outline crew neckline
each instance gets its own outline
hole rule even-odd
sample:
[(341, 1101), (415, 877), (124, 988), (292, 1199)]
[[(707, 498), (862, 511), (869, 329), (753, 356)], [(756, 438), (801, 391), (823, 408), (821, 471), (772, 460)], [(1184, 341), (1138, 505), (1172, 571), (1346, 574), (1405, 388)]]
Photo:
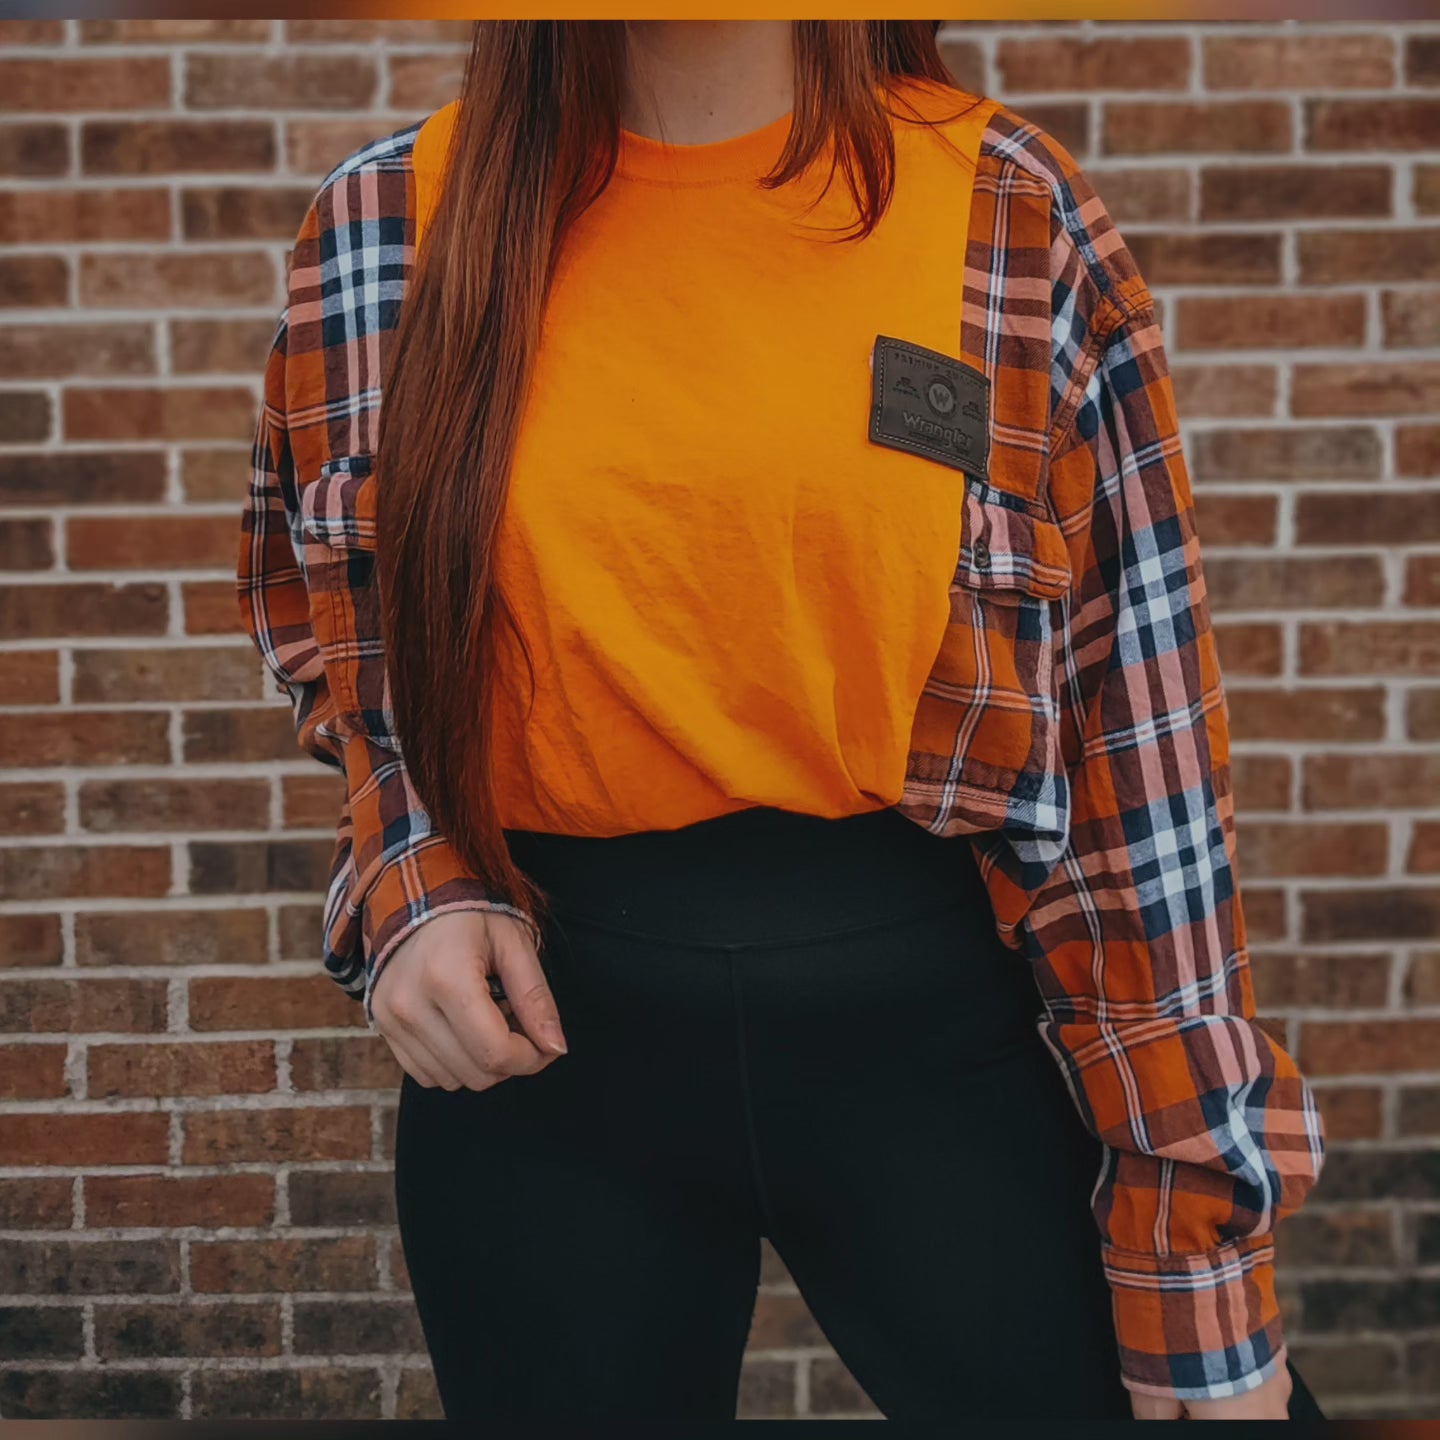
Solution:
[(692, 144), (670, 144), (621, 127), (616, 174), (628, 178), (662, 182), (673, 185), (706, 184), (759, 179), (773, 168), (788, 140), (794, 117), (793, 108), (767, 124), (722, 140)]

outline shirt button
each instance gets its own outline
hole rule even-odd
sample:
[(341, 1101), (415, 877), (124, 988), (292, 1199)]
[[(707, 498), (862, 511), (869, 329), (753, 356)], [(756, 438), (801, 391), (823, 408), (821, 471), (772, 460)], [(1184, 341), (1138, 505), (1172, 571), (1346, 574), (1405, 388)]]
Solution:
[(986, 541), (980, 539), (975, 542), (973, 548), (973, 557), (975, 568), (981, 571), (988, 571), (991, 563), (990, 551)]

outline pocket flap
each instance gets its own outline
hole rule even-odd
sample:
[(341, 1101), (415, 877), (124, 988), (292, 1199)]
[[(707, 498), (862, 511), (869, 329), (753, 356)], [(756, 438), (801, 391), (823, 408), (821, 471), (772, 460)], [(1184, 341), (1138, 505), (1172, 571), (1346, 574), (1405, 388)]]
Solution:
[(307, 535), (323, 544), (336, 548), (374, 551), (376, 547), (376, 502), (373, 481), (373, 456), (358, 454), (339, 458), (322, 464), (318, 477), (302, 491), (300, 509), (302, 527)]
[(955, 582), (986, 591), (1023, 593), (1040, 597), (1058, 598), (1067, 592), (1072, 581), (1068, 548), (1062, 531), (1054, 521), (1036, 514), (1023, 500), (974, 479), (967, 481), (963, 505), (962, 546)]

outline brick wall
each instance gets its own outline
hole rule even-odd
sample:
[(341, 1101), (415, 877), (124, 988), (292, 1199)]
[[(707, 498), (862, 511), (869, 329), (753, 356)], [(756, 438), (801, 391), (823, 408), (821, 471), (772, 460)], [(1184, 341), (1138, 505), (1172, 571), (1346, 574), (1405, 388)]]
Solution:
[[(426, 114), (455, 92), (464, 24), (232, 20), (7, 21), (0, 27), (0, 878), (0, 1412), (7, 1416), (410, 1416), (436, 1413), (391, 1217), (388, 1165), (396, 1069), (316, 965), (318, 905), (338, 794), (302, 755), (235, 617), (231, 569), (260, 369), (280, 301), (284, 254), (320, 175), (358, 143)], [(1260, 999), (1322, 1094), (1332, 1146), (1326, 1176), (1305, 1213), (1281, 1228), (1285, 1303), (1296, 1356), (1333, 1414), (1440, 1416), (1440, 580), (1440, 24), (952, 26), (947, 51), (961, 82), (1004, 97), (1062, 137), (1095, 176), (1164, 308), (1237, 736), (1242, 856)], [(746, 1368), (745, 1413), (839, 1415), (867, 1409), (771, 1255)]]

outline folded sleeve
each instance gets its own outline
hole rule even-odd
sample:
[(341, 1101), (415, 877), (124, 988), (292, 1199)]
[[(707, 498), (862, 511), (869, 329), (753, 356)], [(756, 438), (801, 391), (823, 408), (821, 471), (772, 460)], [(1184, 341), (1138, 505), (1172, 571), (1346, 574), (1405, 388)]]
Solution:
[(1073, 578), (1056, 655), (1055, 689), (1066, 724), (1069, 835), (1050, 854), (1012, 857), (1010, 879), (1031, 892), (1018, 939), (1033, 963), (1044, 1002), (1042, 1032), (1088, 1125), (1104, 1144), (1092, 1202), (1113, 1300), (1125, 1384), (1133, 1391), (1187, 1399), (1228, 1397), (1258, 1386), (1285, 1363), (1274, 1281), (1273, 1226), (1298, 1207), (1320, 1174), (1324, 1135), (1314, 1096), (1292, 1059), (1257, 1021), (1237, 874), (1227, 719), (1171, 382), (1153, 302), (1136, 287), (1100, 337), (1052, 456), (1051, 497), (1071, 551)]
[(379, 615), (375, 588), (373, 530), (355, 522), (373, 514), (373, 498), (359, 488), (374, 482), (350, 463), (337, 467), (316, 461), (326, 443), (324, 386), (337, 358), (322, 351), (330, 331), (322, 312), (336, 288), (320, 256), (327, 222), (323, 197), (313, 204), (298, 237), (287, 299), (269, 351), (254, 438), (248, 501), (242, 517), (237, 576), (240, 616), (278, 689), (290, 698), (299, 748), (345, 777), (323, 915), (324, 970), (351, 996), (362, 1002), (371, 1025), (374, 983), (395, 950), (417, 927), (436, 915), (462, 909), (496, 910), (528, 919), (469, 873), (415, 794), (387, 704), (367, 708), (344, 702), (347, 695), (385, 692), (383, 652), (366, 628)]

